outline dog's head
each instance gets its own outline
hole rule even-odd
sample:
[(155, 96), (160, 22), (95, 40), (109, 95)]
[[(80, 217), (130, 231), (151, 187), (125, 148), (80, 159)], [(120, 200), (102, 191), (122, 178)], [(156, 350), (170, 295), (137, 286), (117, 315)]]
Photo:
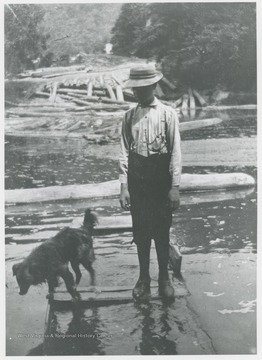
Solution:
[(30, 271), (30, 270), (27, 264), (25, 264), (22, 262), (23, 263), (14, 264), (12, 269), (13, 271), (13, 276), (16, 276), (17, 282), (19, 286), (20, 290), (19, 294), (21, 295), (25, 295), (28, 291), (29, 287), (34, 284), (34, 277)]
[(95, 212), (91, 211), (92, 210), (88, 208), (87, 210), (86, 208), (84, 219), (83, 226), (92, 230), (94, 226), (98, 223), (97, 214), (96, 216)]

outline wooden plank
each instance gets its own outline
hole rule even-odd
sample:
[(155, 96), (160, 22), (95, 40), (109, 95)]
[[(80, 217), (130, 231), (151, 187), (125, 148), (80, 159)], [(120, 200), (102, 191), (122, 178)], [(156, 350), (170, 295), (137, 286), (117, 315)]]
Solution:
[[(101, 291), (101, 292), (80, 291), (81, 300), (76, 304), (80, 307), (99, 306), (107, 306), (134, 302), (132, 294), (132, 288), (124, 291), (106, 292)], [(69, 309), (74, 305), (72, 301), (71, 295), (67, 292), (55, 292), (54, 298), (51, 302), (52, 310), (62, 310)], [(183, 286), (175, 286), (175, 297), (177, 298), (187, 296), (189, 295), (188, 290)], [(158, 293), (158, 286), (151, 286), (151, 296), (149, 297), (149, 301), (155, 300), (159, 300), (162, 298)]]

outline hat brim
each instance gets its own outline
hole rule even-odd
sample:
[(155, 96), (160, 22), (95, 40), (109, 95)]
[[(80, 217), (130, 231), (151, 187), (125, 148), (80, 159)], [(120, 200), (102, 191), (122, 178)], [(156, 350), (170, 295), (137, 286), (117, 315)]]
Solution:
[(124, 83), (124, 87), (127, 88), (142, 87), (152, 85), (158, 82), (163, 76), (163, 74), (159, 72), (157, 72), (155, 77), (148, 79), (129, 79)]

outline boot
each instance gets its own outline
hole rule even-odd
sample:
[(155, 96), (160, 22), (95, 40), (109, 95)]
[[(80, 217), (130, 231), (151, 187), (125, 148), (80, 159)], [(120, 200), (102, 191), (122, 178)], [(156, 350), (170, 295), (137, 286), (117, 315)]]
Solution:
[(174, 289), (169, 279), (159, 279), (159, 294), (164, 298), (162, 299), (169, 300), (174, 300), (175, 296), (174, 291)]
[(147, 279), (139, 278), (134, 288), (132, 293), (135, 300), (139, 301), (148, 300), (148, 299), (150, 296), (150, 283), (151, 279), (149, 278)]

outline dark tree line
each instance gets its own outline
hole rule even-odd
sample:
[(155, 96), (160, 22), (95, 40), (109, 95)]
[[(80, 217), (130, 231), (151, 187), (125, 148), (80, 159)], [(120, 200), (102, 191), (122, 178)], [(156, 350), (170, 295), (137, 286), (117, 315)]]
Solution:
[(122, 6), (120, 15), (112, 31), (112, 42), (114, 46), (114, 52), (120, 55), (134, 55), (147, 58), (152, 57), (161, 63), (166, 75), (178, 81), (186, 86), (193, 86), (199, 88), (211, 88), (217, 86), (238, 90), (256, 90), (256, 3), (144, 3), (127, 3)]
[(37, 29), (38, 25), (43, 19), (45, 13), (42, 6), (25, 4), (22, 5), (16, 4), (5, 5), (4, 14), (4, 18), (5, 24), (4, 28), (5, 36), (5, 68), (6, 72), (15, 74), (25, 69), (30, 69), (34, 67), (33, 60), (46, 50), (46, 40), (48, 39), (48, 35), (44, 35), (39, 31)]
[(39, 57), (41, 60), (40, 66), (49, 66), (55, 63), (58, 65), (65, 65), (64, 60), (79, 53), (83, 52), (88, 54), (93, 53), (102, 53), (106, 43), (110, 41), (111, 35), (111, 30), (119, 14), (121, 4), (96, 3), (76, 4), (15, 4), (5, 5), (5, 69), (7, 74), (16, 74), (24, 70), (34, 68), (34, 61)]
[(177, 81), (182, 86), (191, 86), (199, 89), (219, 87), (235, 90), (256, 90), (256, 3), (170, 3), (136, 3), (114, 4), (104, 3), (35, 5), (31, 4), (15, 4), (5, 5), (5, 69), (7, 73), (15, 74), (34, 67), (33, 60), (39, 57), (43, 59), (42, 66), (50, 66), (54, 58), (58, 59), (62, 56), (70, 56), (75, 55), (79, 52), (94, 53), (102, 53), (106, 42), (112, 41), (114, 54), (156, 59), (161, 65), (166, 76)]

